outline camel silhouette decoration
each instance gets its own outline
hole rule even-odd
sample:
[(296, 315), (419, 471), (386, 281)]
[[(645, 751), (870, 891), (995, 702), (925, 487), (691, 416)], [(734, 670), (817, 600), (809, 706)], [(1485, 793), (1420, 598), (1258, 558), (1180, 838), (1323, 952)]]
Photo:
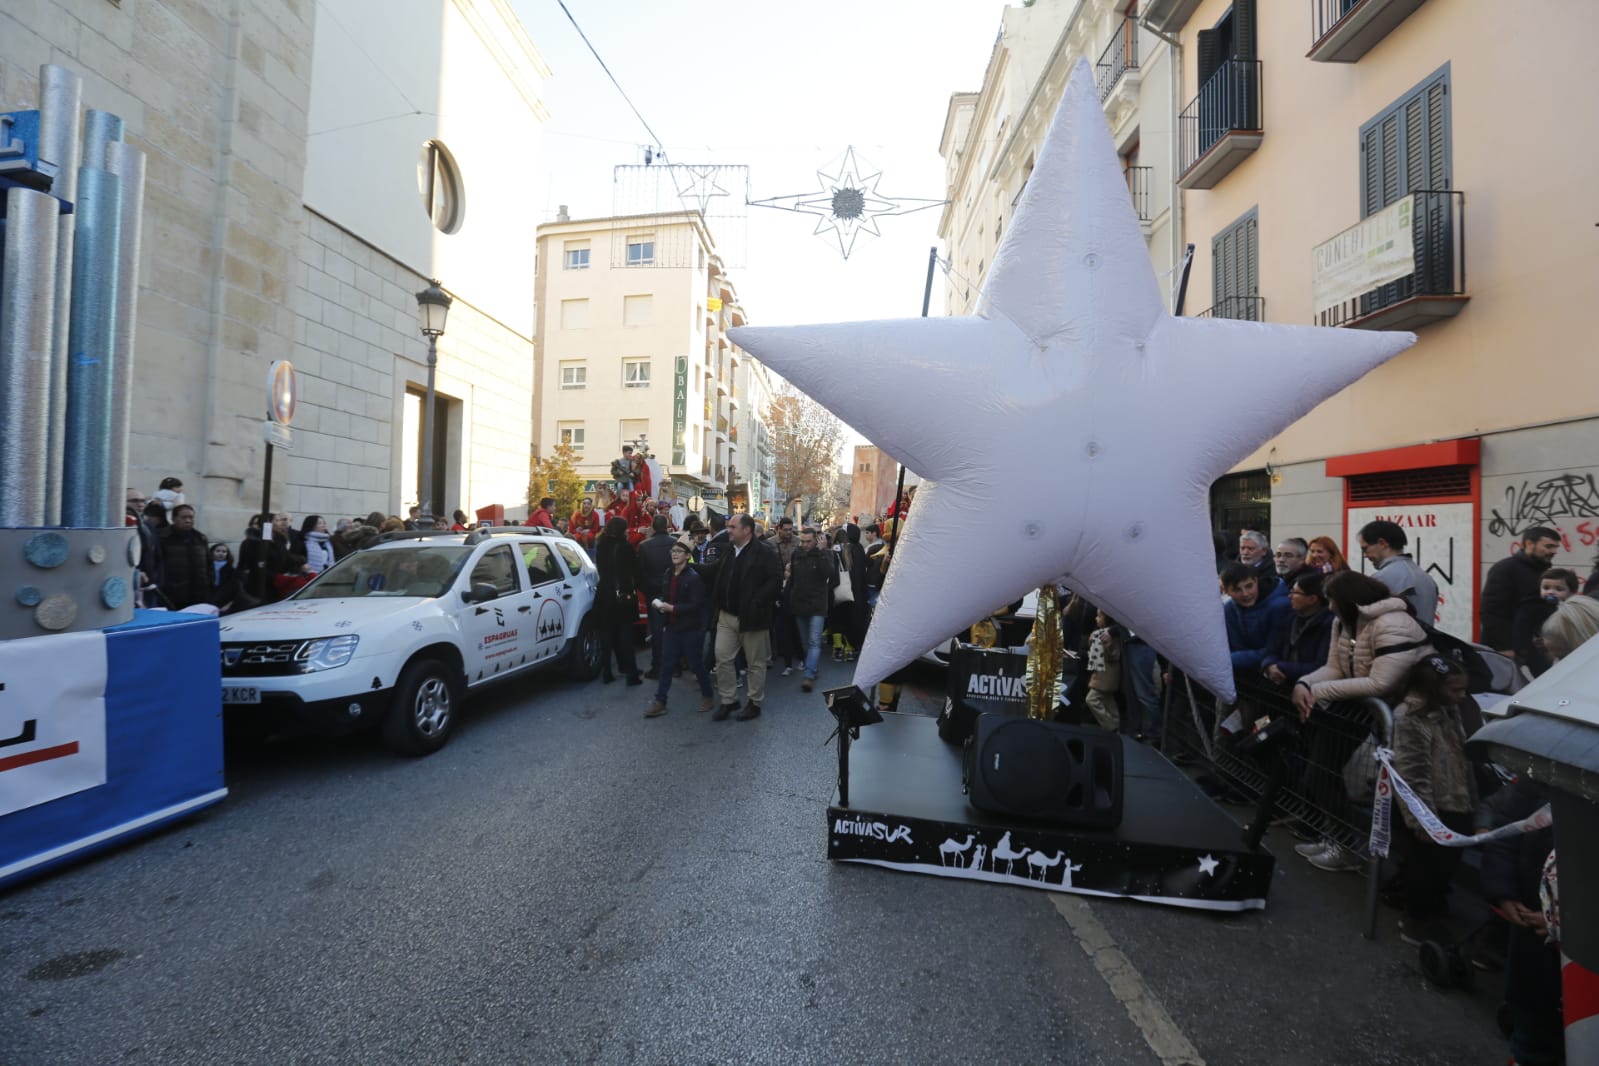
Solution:
[(975, 834), (969, 834), (963, 844), (952, 839), (947, 839), (939, 846), (941, 865), (950, 865), (952, 861), (955, 866), (963, 865), (959, 857), (971, 847), (975, 839)]
[(997, 872), (995, 868), (1000, 861), (1005, 861), (1007, 875), (1011, 875), (1013, 863), (1027, 855), (1032, 849), (1024, 847), (1019, 851), (1012, 850), (1011, 839), (1011, 832), (1007, 831), (995, 846), (992, 852), (993, 862), (990, 869)]
[(1048, 870), (1061, 862), (1064, 856), (1064, 850), (1058, 850), (1052, 858), (1046, 856), (1041, 852), (1034, 852), (1026, 857), (1026, 862), (1030, 869), (1030, 875), (1034, 880), (1044, 881)]

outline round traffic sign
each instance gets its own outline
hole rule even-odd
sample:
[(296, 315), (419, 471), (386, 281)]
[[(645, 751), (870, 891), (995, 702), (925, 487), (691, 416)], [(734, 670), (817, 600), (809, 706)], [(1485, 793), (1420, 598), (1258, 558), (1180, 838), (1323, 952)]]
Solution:
[(268, 419), (284, 425), (291, 425), (297, 401), (297, 377), (291, 363), (286, 360), (277, 360), (270, 366), (267, 377)]

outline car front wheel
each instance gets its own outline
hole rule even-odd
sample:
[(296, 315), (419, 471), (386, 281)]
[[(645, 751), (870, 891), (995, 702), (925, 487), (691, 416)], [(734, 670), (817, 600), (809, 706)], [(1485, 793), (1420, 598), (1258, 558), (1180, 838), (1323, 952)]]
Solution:
[(594, 617), (591, 612), (581, 623), (568, 651), (567, 670), (570, 676), (577, 680), (591, 680), (599, 674), (602, 666), (604, 650)]
[(395, 753), (416, 756), (428, 755), (444, 746), (453, 731), (459, 711), (460, 687), (453, 670), (446, 664), (434, 659), (422, 659), (408, 665), (396, 686), (396, 697), (383, 726), (383, 741)]

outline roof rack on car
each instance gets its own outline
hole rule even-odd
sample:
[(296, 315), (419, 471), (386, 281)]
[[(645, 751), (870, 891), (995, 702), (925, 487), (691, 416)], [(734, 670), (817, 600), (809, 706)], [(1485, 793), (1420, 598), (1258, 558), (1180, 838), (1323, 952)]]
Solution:
[(377, 538), (375, 543), (383, 543), (402, 540), (415, 539), (422, 539), (439, 536), (460, 535), (459, 531), (443, 530), (395, 530), (381, 534)]
[(498, 535), (541, 535), (565, 538), (567, 535), (551, 527), (537, 526), (505, 525), (507, 526), (490, 526), (480, 527), (469, 534), (466, 543), (475, 545)]

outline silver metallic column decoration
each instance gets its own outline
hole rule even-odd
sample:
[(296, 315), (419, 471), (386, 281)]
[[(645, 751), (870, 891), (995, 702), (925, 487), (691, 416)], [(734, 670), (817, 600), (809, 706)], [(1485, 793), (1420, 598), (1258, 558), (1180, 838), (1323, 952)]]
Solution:
[[(45, 524), (56, 525), (61, 521), (61, 483), (64, 454), (70, 296), (74, 246), (75, 215), (63, 212), (58, 218), (50, 369)], [(63, 67), (47, 64), (40, 67), (40, 159), (57, 169), (50, 192), (64, 203), (76, 202), (80, 151), (82, 78)]]
[[(108, 466), (110, 455), (110, 381), (112, 372), (120, 214), (120, 178), (107, 171), (84, 167), (79, 174), (69, 345), (67, 415), (62, 494), (62, 525), (81, 528), (102, 526), (108, 491)], [(86, 159), (97, 154), (86, 146)], [(90, 111), (90, 129), (96, 113)]]
[(127, 477), (139, 257), (146, 158), (142, 151), (124, 143), (117, 142), (107, 145), (106, 169), (120, 178), (121, 196), (112, 365), (109, 383), (110, 422), (107, 507), (104, 526), (115, 526), (123, 521)]
[(0, 527), (34, 527), (45, 525), (53, 316), (59, 204), (53, 196), (30, 189), (14, 187), (7, 189), (3, 250), (0, 254)]

